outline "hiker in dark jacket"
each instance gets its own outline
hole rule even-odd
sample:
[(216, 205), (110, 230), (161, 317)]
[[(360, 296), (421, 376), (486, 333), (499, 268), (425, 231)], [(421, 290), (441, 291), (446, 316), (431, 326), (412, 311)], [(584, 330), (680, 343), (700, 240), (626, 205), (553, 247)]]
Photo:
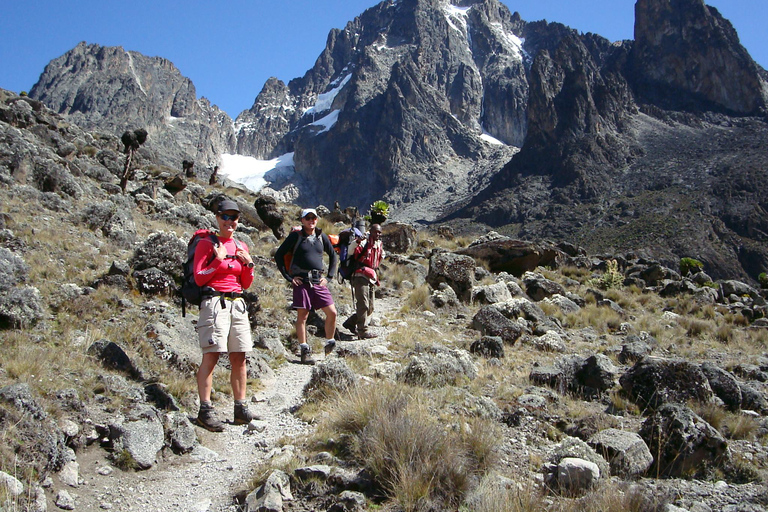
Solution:
[[(325, 327), (325, 353), (329, 354), (335, 347), (334, 335), (337, 314), (333, 299), (327, 287), (328, 279), (334, 278), (338, 264), (338, 257), (328, 236), (317, 228), (317, 211), (311, 208), (302, 210), (301, 215), (302, 230), (291, 232), (275, 253), (275, 261), (283, 277), (293, 285), (293, 308), (297, 310), (296, 333), (300, 345), (301, 361), (305, 363), (311, 363), (309, 356), (311, 349), (307, 342), (306, 323), (310, 310), (320, 309), (326, 314)], [(323, 274), (323, 252), (329, 255), (329, 270), (326, 278)], [(286, 269), (285, 256), (293, 253), (290, 267)]]

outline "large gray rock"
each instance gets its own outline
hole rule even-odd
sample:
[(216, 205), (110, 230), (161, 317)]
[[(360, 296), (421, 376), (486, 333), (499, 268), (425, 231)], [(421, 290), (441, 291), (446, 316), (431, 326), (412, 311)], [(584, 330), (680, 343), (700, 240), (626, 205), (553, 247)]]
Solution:
[(524, 332), (524, 328), (518, 323), (508, 318), (494, 305), (482, 307), (475, 315), (472, 321), (472, 327), (485, 335), (492, 336), (497, 336), (507, 343), (514, 344)]
[(441, 283), (446, 283), (454, 290), (459, 298), (464, 301), (470, 301), (471, 291), (475, 281), (474, 278), (476, 262), (473, 258), (446, 252), (436, 252), (430, 259), (427, 281), (433, 288), (437, 289)]
[(392, 223), (385, 223), (382, 227), (381, 239), (383, 244), (384, 250), (388, 253), (394, 253), (405, 254), (415, 249), (418, 243), (418, 234), (413, 226), (406, 224), (396, 222)]
[(30, 286), (18, 286), (0, 294), (0, 328), (8, 327), (17, 328), (27, 328), (35, 325), (45, 317), (45, 310), (41, 294), (37, 288)]
[(562, 285), (546, 278), (540, 274), (533, 272), (526, 272), (522, 277), (523, 282), (527, 295), (533, 300), (537, 302), (557, 294), (563, 296), (566, 292)]
[(290, 485), (290, 476), (279, 470), (273, 470), (268, 477), (265, 483), (247, 496), (245, 502), (247, 512), (283, 512), (283, 501), (293, 501)]
[(336, 358), (330, 358), (313, 367), (310, 379), (305, 386), (303, 392), (307, 396), (311, 396), (315, 393), (321, 393), (329, 391), (343, 391), (353, 386), (357, 380), (355, 373), (349, 368), (344, 360)]
[(455, 350), (435, 345), (431, 347), (417, 347), (409, 362), (397, 376), (398, 380), (414, 386), (437, 387), (452, 385), (465, 380), (473, 380), (477, 377), (478, 371), (469, 353), (463, 350)]
[(123, 450), (128, 453), (135, 463), (137, 469), (150, 469), (157, 461), (157, 454), (165, 445), (165, 438), (162, 420), (157, 410), (147, 405), (136, 405), (127, 415), (123, 422), (115, 421), (109, 424), (110, 432), (109, 436), (114, 450), (119, 453)]
[(130, 262), (134, 272), (151, 268), (156, 268), (171, 277), (180, 280), (182, 276), (182, 264), (186, 259), (186, 242), (182, 240), (172, 233), (153, 233), (137, 247)]
[(523, 275), (526, 271), (531, 271), (540, 266), (555, 266), (558, 259), (563, 253), (554, 247), (548, 245), (512, 239), (501, 236), (493, 236), (475, 240), (470, 246), (457, 252), (486, 262), (492, 272), (507, 272), (518, 277)]
[(644, 421), (639, 433), (655, 457), (654, 463), (649, 472), (652, 476), (677, 477), (702, 475), (706, 467), (719, 467), (729, 458), (727, 443), (720, 433), (708, 423), (685, 406), (677, 403), (668, 403), (663, 405)]
[(17, 383), (0, 388), (0, 400), (3, 404), (3, 416), (0, 420), (0, 424), (6, 428), (12, 424), (14, 432), (14, 436), (6, 438), (4, 442), (7, 448), (13, 450), (18, 467), (32, 468), (43, 474), (59, 471), (69, 459), (67, 453), (66, 438), (56, 422), (51, 419), (33, 395), (28, 384), (24, 383)]
[(588, 444), (610, 464), (612, 475), (629, 478), (642, 476), (653, 462), (653, 458), (647, 445), (637, 433), (612, 428), (608, 428), (597, 433), (588, 440)]
[(492, 304), (505, 301), (512, 299), (512, 295), (507, 284), (503, 282), (499, 282), (491, 285), (477, 286), (473, 287), (470, 294), (472, 303), (481, 304)]
[(741, 407), (742, 399), (742, 395), (739, 383), (735, 377), (730, 373), (718, 367), (711, 363), (707, 362), (701, 365), (701, 369), (708, 381), (710, 386), (717, 397), (722, 400), (725, 405), (729, 410), (738, 411)]
[(646, 357), (637, 363), (619, 379), (622, 387), (635, 402), (643, 408), (655, 409), (666, 403), (685, 403), (692, 399), (704, 403), (712, 402), (714, 395), (707, 379), (699, 366), (689, 362), (680, 360), (669, 360), (652, 357)]

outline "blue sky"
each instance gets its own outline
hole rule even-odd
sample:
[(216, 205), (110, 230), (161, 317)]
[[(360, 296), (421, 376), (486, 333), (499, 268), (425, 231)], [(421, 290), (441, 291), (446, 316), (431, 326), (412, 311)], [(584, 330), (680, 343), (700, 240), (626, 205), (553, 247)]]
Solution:
[[(108, 46), (119, 46), (151, 56), (161, 56), (173, 62), (195, 84), (198, 96), (205, 96), (233, 117), (250, 107), (267, 78), (275, 76), (286, 82), (305, 73), (323, 49), (329, 30), (342, 27), (366, 9), (377, 4), (376, 0), (241, 0), (217, 2), (192, 0), (183, 3), (161, 0), (121, 3), (102, 0), (80, 0), (76, 2), (49, 0), (11, 1), (3, 0), (0, 25), (0, 87), (17, 92), (31, 89), (48, 62), (70, 50), (81, 41)], [(612, 40), (633, 39), (634, 0), (502, 0), (513, 11), (518, 11), (526, 22), (544, 19), (563, 23), (582, 32), (594, 32)], [(768, 69), (768, 49), (765, 22), (768, 18), (768, 3), (764, 0), (709, 0), (736, 28), (742, 43), (759, 64)]]

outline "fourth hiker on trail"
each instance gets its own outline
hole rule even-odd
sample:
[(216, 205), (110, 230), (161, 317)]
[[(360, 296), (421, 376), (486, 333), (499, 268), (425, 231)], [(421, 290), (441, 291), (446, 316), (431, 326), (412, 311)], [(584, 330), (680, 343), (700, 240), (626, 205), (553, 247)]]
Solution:
[[(296, 332), (300, 348), (302, 362), (311, 363), (309, 355), (311, 350), (307, 340), (306, 325), (310, 310), (320, 309), (326, 314), (325, 327), (325, 354), (330, 353), (335, 346), (334, 336), (337, 313), (333, 299), (327, 286), (328, 280), (335, 277), (338, 264), (338, 257), (328, 236), (317, 227), (317, 210), (309, 208), (301, 211), (301, 229), (290, 233), (275, 253), (275, 261), (283, 277), (293, 285), (293, 308), (297, 310)], [(323, 252), (329, 255), (329, 268), (327, 276), (323, 276)]]
[(381, 226), (373, 223), (367, 239), (358, 244), (352, 257), (355, 266), (355, 270), (351, 279), (351, 283), (355, 305), (355, 314), (346, 320), (342, 325), (349, 330), (356, 333), (359, 339), (375, 338), (376, 336), (368, 330), (368, 324), (371, 316), (374, 311), (375, 293), (375, 287), (380, 285), (378, 274), (378, 269), (384, 254), (381, 238)]

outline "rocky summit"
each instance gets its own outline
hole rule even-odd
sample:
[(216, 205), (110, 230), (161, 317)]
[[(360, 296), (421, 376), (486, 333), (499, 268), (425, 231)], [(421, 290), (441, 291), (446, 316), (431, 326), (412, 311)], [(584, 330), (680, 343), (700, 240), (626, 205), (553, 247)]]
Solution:
[(194, 86), (166, 60), (84, 43), (50, 63), (29, 95), (76, 123), (111, 133), (143, 127), (149, 131), (148, 150), (170, 167), (180, 167), (183, 158), (200, 162), (199, 168), (212, 168), (223, 151), (266, 159), (292, 153), (294, 166), (267, 173), (265, 194), (302, 204), (344, 204), (364, 209), (379, 198), (393, 205), (393, 218), (401, 221), (450, 224), (457, 232), (489, 227), (516, 238), (566, 240), (598, 253), (605, 248), (634, 252), (672, 265), (682, 256), (702, 260), (715, 278), (734, 276), (753, 282), (768, 266), (766, 211), (768, 155), (766, 111), (768, 75), (747, 53), (730, 23), (701, 0), (637, 0), (634, 40), (614, 42), (555, 23), (525, 21), (496, 0), (387, 0), (372, 7), (340, 29), (332, 29), (313, 67), (287, 84), (273, 77), (264, 84), (252, 107), (232, 119), (205, 100), (195, 98)]

